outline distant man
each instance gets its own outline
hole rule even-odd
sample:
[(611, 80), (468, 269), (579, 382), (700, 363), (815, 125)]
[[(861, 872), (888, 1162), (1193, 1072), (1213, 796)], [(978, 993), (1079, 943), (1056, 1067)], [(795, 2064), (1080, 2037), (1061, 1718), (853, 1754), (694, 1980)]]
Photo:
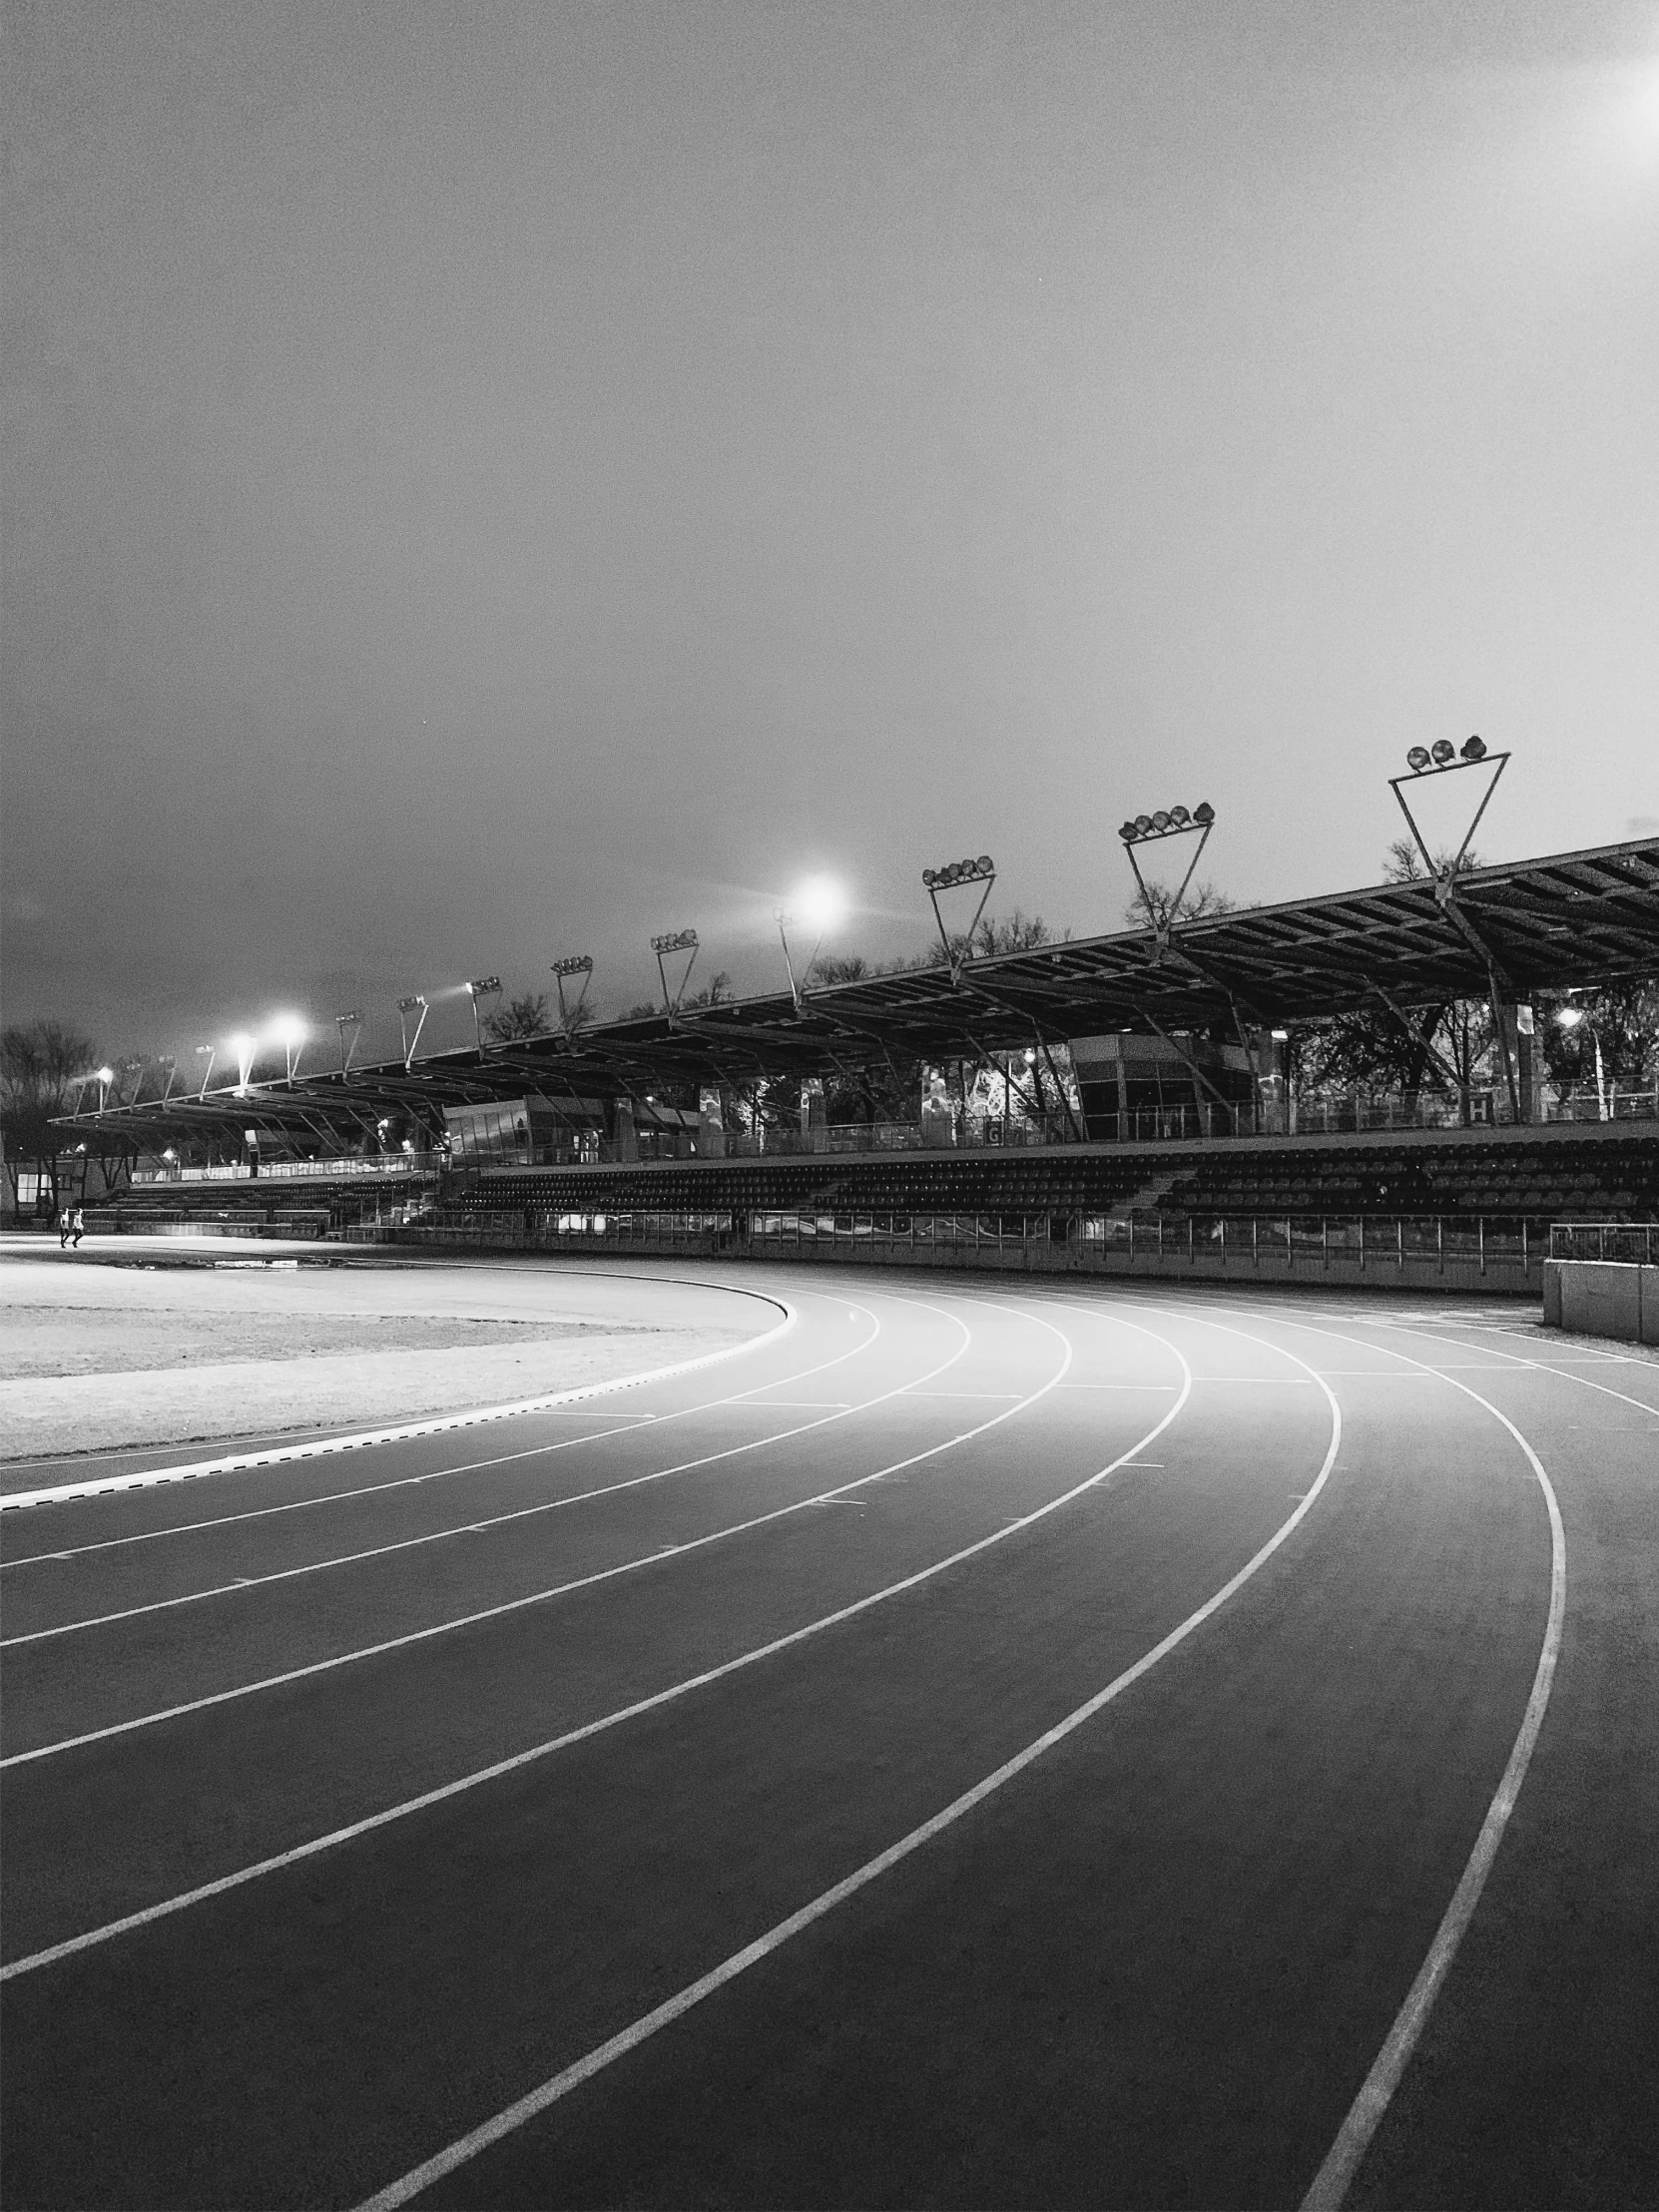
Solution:
[(73, 1218), (71, 1209), (66, 1206), (61, 1212), (59, 1219), (60, 1239), (60, 1249), (67, 1248), (73, 1229)]
[(84, 1233), (84, 1221), (82, 1209), (78, 1206), (74, 1209), (72, 1221), (72, 1247), (78, 1249)]

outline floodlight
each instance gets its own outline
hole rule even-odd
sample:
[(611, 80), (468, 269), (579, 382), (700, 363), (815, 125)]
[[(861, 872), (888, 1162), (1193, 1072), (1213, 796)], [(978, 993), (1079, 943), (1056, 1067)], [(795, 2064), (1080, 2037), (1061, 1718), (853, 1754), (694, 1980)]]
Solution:
[[(1423, 861), (1426, 875), (1436, 886), (1436, 896), (1443, 902), (1456, 872), (1462, 866), (1476, 830), (1510, 756), (1506, 751), (1489, 755), (1482, 739), (1472, 734), (1458, 750), (1449, 739), (1436, 740), (1430, 750), (1418, 745), (1409, 748), (1406, 758), (1411, 775), (1387, 779)], [(1447, 858), (1443, 852), (1437, 859), (1431, 850), (1405, 797), (1402, 786), (1424, 775), (1437, 775), (1472, 766), (1485, 766), (1490, 772), (1489, 781), (1454, 855)]]
[(170, 1163), (176, 1163), (178, 1159), (178, 1152), (172, 1148), (168, 1148), (162, 1153), (161, 1157), (166, 1161)]
[(1160, 810), (1153, 815), (1152, 821), (1154, 830), (1160, 832), (1170, 829), (1172, 818), (1168, 812)]
[(276, 1018), (271, 1025), (268, 1033), (273, 1040), (290, 1048), (303, 1039), (306, 1033), (304, 1021), (293, 1015), (283, 1015)]
[(1172, 825), (1179, 828), (1185, 828), (1191, 823), (1192, 817), (1190, 811), (1183, 806), (1176, 806), (1169, 811), (1169, 819)]
[(97, 1080), (106, 1085), (114, 1080), (115, 1070), (111, 1067), (106, 1065), (98, 1068), (95, 1072)]
[(1121, 839), (1127, 843), (1133, 841), (1137, 833), (1135, 823), (1131, 819), (1120, 826), (1119, 834)]
[(795, 894), (794, 908), (808, 924), (823, 933), (835, 924), (845, 912), (846, 901), (840, 886), (829, 877), (819, 876), (808, 879)]
[[(410, 1066), (428, 1010), (428, 1002), (423, 994), (411, 993), (399, 999), (397, 1003), (403, 1040), (405, 1068)], [(417, 1015), (412, 1038), (409, 1033), (407, 1017), (411, 1012)]]
[(1192, 818), (1194, 823), (1207, 827), (1214, 823), (1216, 816), (1215, 809), (1207, 803), (1202, 803), (1194, 809)]
[(1574, 1006), (1565, 1006), (1557, 1010), (1555, 1018), (1558, 1025), (1570, 1031), (1575, 1028), (1586, 1018), (1582, 1009)]
[(594, 966), (592, 957), (588, 955), (577, 955), (563, 958), (552, 963), (550, 972), (557, 978), (572, 976), (579, 973), (591, 974)]
[(1144, 835), (1152, 830), (1153, 826), (1152, 818), (1146, 815), (1142, 815), (1135, 818), (1135, 828), (1138, 834)]
[[(650, 942), (657, 959), (664, 998), (665, 1010), (671, 1017), (677, 1014), (698, 954), (699, 938), (696, 929), (690, 927), (653, 936)], [(664, 958), (684, 951), (689, 955), (677, 988), (670, 990)]]
[(481, 995), (498, 994), (502, 991), (501, 979), (497, 976), (490, 976), (482, 978), (470, 980), (463, 986), (469, 996), (475, 999)]
[[(953, 983), (959, 983), (962, 961), (969, 947), (995, 880), (996, 871), (993, 857), (987, 853), (950, 863), (940, 868), (922, 870), (922, 881), (929, 894), (941, 943)], [(938, 898), (940, 890), (980, 881), (984, 886), (967, 927), (954, 936), (946, 929)]]
[(1271, 1039), (1276, 1042), (1284, 1042), (1289, 1040), (1289, 1030), (1284, 1028), (1275, 1028), (1270, 1031)]

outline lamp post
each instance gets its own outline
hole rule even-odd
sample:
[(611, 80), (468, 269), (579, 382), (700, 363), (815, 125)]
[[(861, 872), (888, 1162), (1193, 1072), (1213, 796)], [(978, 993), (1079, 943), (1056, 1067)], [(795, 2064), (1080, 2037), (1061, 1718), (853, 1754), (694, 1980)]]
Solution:
[(214, 1063), (217, 1056), (217, 1047), (209, 1042), (195, 1047), (195, 1055), (204, 1062), (202, 1081), (198, 1096), (205, 1098)]

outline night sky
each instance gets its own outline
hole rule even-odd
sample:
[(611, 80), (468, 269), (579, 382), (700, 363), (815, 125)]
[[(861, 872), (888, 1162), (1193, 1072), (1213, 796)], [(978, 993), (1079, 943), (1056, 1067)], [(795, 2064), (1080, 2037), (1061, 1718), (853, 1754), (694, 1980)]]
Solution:
[[(1474, 732), (1516, 753), (1478, 842), (1499, 859), (1659, 830), (1659, 6), (1580, 0), (1228, 0), (979, 5), (432, 4), (11, 4), (5, 75), (5, 1014), (74, 1020), (106, 1050), (188, 1050), (285, 1008), (373, 1013), (369, 1050), (396, 1041), (395, 996), (489, 971), (539, 990), (555, 955), (591, 950), (608, 1010), (647, 994), (650, 933), (690, 923), (742, 987), (782, 982), (771, 912), (804, 874), (832, 872), (857, 902), (837, 947), (891, 955), (925, 940), (921, 866), (990, 850), (997, 898), (1084, 933), (1118, 924), (1131, 881), (1113, 830), (1125, 813), (1209, 799), (1220, 815), (1205, 872), (1243, 901), (1377, 880), (1406, 745)], [(427, 1040), (459, 1041), (465, 1000), (436, 1007)]]

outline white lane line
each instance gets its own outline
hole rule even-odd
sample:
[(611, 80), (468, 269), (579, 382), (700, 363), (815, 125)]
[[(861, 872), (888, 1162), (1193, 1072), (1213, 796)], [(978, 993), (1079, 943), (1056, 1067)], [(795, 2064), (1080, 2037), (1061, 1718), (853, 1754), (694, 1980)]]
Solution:
[[(755, 1394), (755, 1388), (666, 1412), (624, 1415), (615, 1425), (564, 1439), (351, 1488), (138, 1532), (61, 1551), (0, 1560), (0, 1571), (35, 1564), (42, 1558), (58, 1560), (298, 1511), (506, 1465), (595, 1444), (618, 1435), (631, 1435), (644, 1425), (664, 1425), (716, 1407), (741, 1407)], [(871, 1326), (870, 1333), (847, 1351), (759, 1389), (788, 1385), (834, 1368), (872, 1346), (881, 1334), (881, 1322), (868, 1308), (859, 1310)]]
[[(1566, 1548), (1558, 1502), (1550, 1477), (1527, 1438), (1500, 1408), (1444, 1369), (1387, 1346), (1378, 1346), (1392, 1358), (1410, 1362), (1474, 1400), (1508, 1432), (1523, 1453), (1542, 1492), (1551, 1534), (1550, 1594), (1545, 1626), (1527, 1705), (1508, 1760), (1460, 1878), (1424, 1959), (1382, 2045), (1301, 2205), (1300, 2212), (1339, 2212), (1410, 2058), (1472, 1919), (1526, 1775), (1549, 1700), (1563, 1632), (1566, 1591)], [(1361, 1343), (1334, 1330), (1292, 1318), (1284, 1325), (1337, 1342)], [(1257, 1318), (1271, 1318), (1259, 1307), (1251, 1310)], [(1164, 1304), (1164, 1311), (1194, 1311)]]
[[(0, 1771), (27, 1764), (333, 1670), (344, 1665), (423, 1642), (659, 1564), (665, 1553), (655, 1550), (634, 1560), (364, 1647), (26, 1751), (0, 1758)], [(765, 1525), (917, 1464), (969, 1440), (1035, 1403), (1064, 1376), (1072, 1355), (1068, 1342), (1066, 1359), (1056, 1377), (1020, 1403), (934, 1445), (869, 1474), (788, 1505), (688, 1540), (673, 1549), (678, 1553), (690, 1552)], [(933, 1373), (941, 1373), (967, 1354), (972, 1337), (956, 1315), (944, 1314), (964, 1335), (964, 1344)], [(946, 1313), (921, 1301), (908, 1301), (929, 1311)], [(1004, 1306), (1020, 1319), (1036, 1319)]]
[[(1012, 1532), (1035, 1523), (1108, 1477), (1175, 1419), (1189, 1394), (1183, 1385), (1177, 1401), (1129, 1451), (1058, 1498), (912, 1574), (721, 1664), (535, 1746), (350, 1825), (0, 1967), (0, 1981), (35, 1970), (343, 1844), (552, 1755), (777, 1654), (912, 1588), (986, 1550)], [(1025, 1407), (1016, 1406), (947, 1441), (843, 1487), (851, 1490), (918, 1463), (1007, 1420)], [(1050, 1323), (1005, 1307), (994, 1309), (1033, 1321), (1061, 1341), (1066, 1353), (1056, 1376), (1023, 1402), (1029, 1406), (1058, 1386), (1074, 1356), (1070, 1340)], [(841, 1492), (826, 1492), (804, 1505), (838, 1502)], [(682, 1546), (668, 1546), (654, 1558), (696, 1547), (701, 1538)], [(1140, 1330), (1158, 1343), (1166, 1343), (1152, 1331)], [(1166, 1345), (1179, 1363), (1181, 1353)]]
[[(677, 1993), (448, 2146), (361, 2202), (355, 2212), (395, 2212), (437, 2181), (521, 2127), (774, 1952), (945, 1831), (1097, 1715), (1188, 1638), (1250, 1580), (1299, 1525), (1326, 1484), (1341, 1441), (1341, 1409), (1333, 1392), (1325, 1389), (1332, 1412), (1332, 1439), (1315, 1484), (1294, 1512), (1235, 1575), (1146, 1654), (1028, 1746), (908, 1834)], [(1173, 1420), (1191, 1393), (1190, 1378), (1153, 1434)], [(1084, 1489), (1114, 1470), (1104, 1468)], [(1173, 1343), (1168, 1345), (1176, 1358), (1186, 1362)]]
[(1070, 1389), (1129, 1390), (1141, 1391), (1173, 1389), (1179, 1385), (1161, 1383), (1118, 1382), (1077, 1382), (1067, 1383), (1061, 1386)]
[(630, 1376), (465, 1412), (266, 1450), (53, 1486), (0, 1496), (2, 1511), (98, 1495), (107, 1495), (219, 1474), (284, 1464), (554, 1409), (595, 1396), (683, 1376), (768, 1346), (796, 1325), (797, 1313), (780, 1298), (743, 1290), (738, 1295), (760, 1298), (782, 1311), (783, 1320), (756, 1338), (698, 1358)]
[[(759, 1450), (808, 1433), (845, 1417), (846, 1412), (863, 1412), (901, 1393), (907, 1385), (900, 1385), (839, 1411), (712, 1453), (503, 1513), (487, 1520), (455, 1525), (259, 1576), (233, 1578), (229, 1583), (0, 1639), (0, 1650), (21, 1647), (233, 1594), (242, 1590), (291, 1581), (306, 1575), (420, 1548), (466, 1534), (549, 1514), (570, 1506), (625, 1492)], [(942, 1373), (965, 1355), (972, 1338), (957, 1317), (945, 1315), (963, 1334), (963, 1345), (932, 1374)], [(567, 1591), (584, 1585), (572, 1583), (561, 1586)], [(928, 1311), (944, 1314), (944, 1309), (924, 1307)], [(11, 1762), (0, 1758), (0, 1769)]]

